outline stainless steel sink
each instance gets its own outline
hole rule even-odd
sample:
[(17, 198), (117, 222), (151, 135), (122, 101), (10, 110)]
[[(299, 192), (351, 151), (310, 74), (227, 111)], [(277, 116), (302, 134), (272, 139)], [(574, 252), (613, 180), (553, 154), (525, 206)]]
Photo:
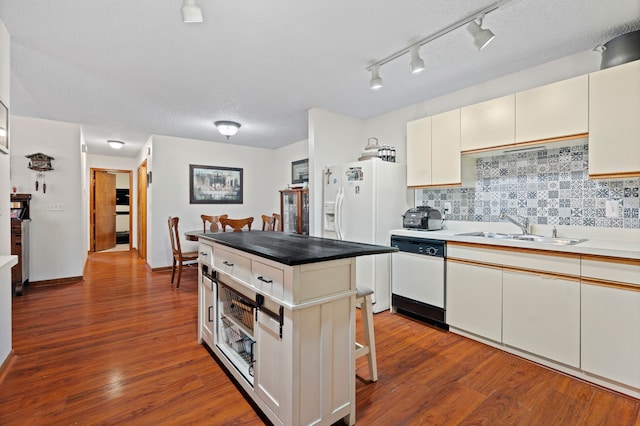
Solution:
[(455, 234), (461, 236), (465, 236), (480, 237), (494, 239), (499, 239), (521, 241), (527, 241), (552, 244), (565, 245), (575, 245), (587, 241), (587, 239), (564, 238), (558, 237), (548, 237), (536, 235), (512, 234), (477, 231), (478, 232), (472, 232)]

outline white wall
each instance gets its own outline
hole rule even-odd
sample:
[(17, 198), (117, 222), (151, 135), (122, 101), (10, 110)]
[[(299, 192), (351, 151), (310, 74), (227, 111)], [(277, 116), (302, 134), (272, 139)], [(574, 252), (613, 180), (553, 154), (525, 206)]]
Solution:
[(363, 120), (316, 108), (310, 110), (308, 115), (309, 149), (309, 154), (310, 222), (310, 235), (319, 236), (321, 232), (322, 182), (322, 171), (327, 166), (354, 161), (359, 157), (367, 144), (368, 137), (364, 136)]
[[(273, 154), (274, 155), (273, 164), (273, 175), (272, 173), (273, 184), (276, 191), (287, 188), (288, 186), (292, 184), (291, 173), (291, 164), (292, 162), (309, 158), (308, 140), (304, 140), (283, 147), (275, 150)], [(275, 214), (279, 212), (279, 206), (278, 210), (274, 210)]]
[[(90, 172), (91, 168), (114, 170), (126, 170), (131, 171), (131, 190), (130, 195), (132, 202), (131, 210), (130, 214), (132, 219), (130, 235), (131, 235), (132, 247), (137, 247), (137, 170), (139, 162), (136, 158), (131, 158), (96, 155), (89, 155), (87, 157), (87, 164), (85, 170), (86, 179), (90, 181)], [(90, 230), (87, 226), (87, 244), (90, 245)], [(90, 201), (87, 195), (86, 203), (87, 209), (90, 205)], [(124, 220), (125, 216), (118, 216), (116, 220)], [(122, 186), (117, 184), (117, 188)], [(117, 179), (120, 174), (117, 174)], [(87, 189), (88, 193), (91, 190)], [(127, 222), (130, 219), (126, 218)], [(127, 182), (127, 189), (129, 187)]]
[[(0, 365), (4, 364), (12, 349), (12, 299), (11, 268), (0, 268)], [(10, 240), (10, 210), (9, 206), (10, 200), (10, 156), (0, 152), (0, 255), (9, 255), (11, 251)], [(9, 88), (10, 68), (10, 37), (3, 23), (0, 20), (0, 100), (10, 109), (10, 92)], [(9, 148), (12, 149), (12, 139), (10, 134)]]
[[(172, 257), (167, 224), (168, 216), (176, 216), (180, 218), (179, 229), (183, 231), (202, 229), (201, 214), (217, 215), (226, 214), (234, 218), (253, 216), (257, 230), (261, 227), (261, 214), (279, 211), (279, 195), (272, 179), (274, 150), (233, 145), (233, 141), (222, 143), (154, 135), (151, 144), (152, 165), (149, 169), (152, 173), (152, 182), (149, 187), (147, 250), (147, 263), (153, 268), (170, 266)], [(189, 164), (243, 168), (243, 204), (189, 204), (189, 168)], [(181, 239), (183, 250), (195, 250), (198, 244)]]
[[(84, 172), (82, 166), (81, 143), (82, 142), (80, 125), (39, 119), (12, 116), (10, 125), (12, 134), (11, 165), (11, 184), (16, 186), (19, 193), (32, 193), (30, 208), (31, 217), (29, 245), (29, 281), (39, 281), (82, 276), (86, 249), (85, 239), (83, 193)], [(44, 194), (42, 188), (44, 183), (40, 181), (39, 190), (35, 191), (36, 172), (28, 168), (29, 159), (24, 156), (39, 152), (55, 157), (52, 161), (53, 171), (44, 172), (47, 188)], [(49, 211), (49, 202), (63, 203), (63, 211)]]

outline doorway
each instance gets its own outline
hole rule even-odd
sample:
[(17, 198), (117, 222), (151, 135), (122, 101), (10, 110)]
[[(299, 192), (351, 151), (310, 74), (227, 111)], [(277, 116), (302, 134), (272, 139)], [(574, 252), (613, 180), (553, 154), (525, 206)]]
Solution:
[(148, 181), (147, 164), (147, 160), (145, 159), (138, 168), (137, 173), (138, 177), (137, 182), (138, 187), (137, 190), (137, 244), (139, 256), (146, 261), (147, 239), (147, 189), (150, 181)]
[(90, 251), (95, 252), (110, 250), (130, 250), (132, 242), (131, 234), (132, 228), (131, 207), (132, 171), (126, 170), (92, 169), (91, 174), (90, 215)]

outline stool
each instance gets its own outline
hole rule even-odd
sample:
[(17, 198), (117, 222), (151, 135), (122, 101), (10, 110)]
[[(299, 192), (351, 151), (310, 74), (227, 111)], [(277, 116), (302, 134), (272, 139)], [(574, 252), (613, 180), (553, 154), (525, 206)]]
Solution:
[(366, 355), (368, 359), (369, 375), (372, 382), (378, 381), (377, 368), (373, 316), (371, 295), (373, 294), (373, 290), (366, 288), (356, 288), (357, 292), (355, 302), (360, 305), (362, 320), (364, 331), (364, 345), (356, 342), (354, 355), (355, 359), (359, 358)]

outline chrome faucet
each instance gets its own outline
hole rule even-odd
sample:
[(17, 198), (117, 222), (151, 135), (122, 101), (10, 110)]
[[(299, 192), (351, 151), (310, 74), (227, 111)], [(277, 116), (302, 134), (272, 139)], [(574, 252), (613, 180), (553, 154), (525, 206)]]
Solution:
[(504, 213), (503, 212), (500, 216), (501, 221), (502, 220), (507, 220), (519, 227), (522, 231), (523, 235), (529, 235), (529, 230), (528, 232), (529, 224), (529, 218), (525, 216), (523, 223), (521, 223), (512, 217)]

